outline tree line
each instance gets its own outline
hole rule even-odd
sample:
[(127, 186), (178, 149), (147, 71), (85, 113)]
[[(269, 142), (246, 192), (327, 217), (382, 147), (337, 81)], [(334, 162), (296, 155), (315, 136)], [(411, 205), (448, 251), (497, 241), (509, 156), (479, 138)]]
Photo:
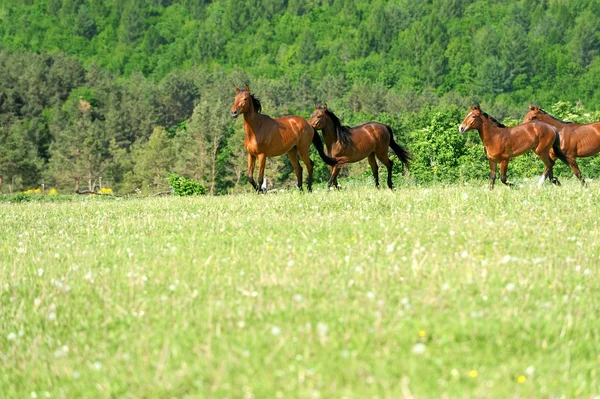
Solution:
[[(600, 106), (600, 1), (560, 2), (545, 0), (499, 1), (475, 0), (386, 1), (304, 0), (232, 1), (108, 0), (5, 0), (0, 7), (0, 191), (5, 192), (44, 186), (67, 190), (106, 186), (123, 193), (163, 191), (170, 171), (201, 181), (214, 195), (245, 189), (242, 122), (232, 122), (227, 113), (233, 99), (233, 84), (249, 83), (269, 115), (298, 114), (307, 117), (314, 102), (325, 102), (349, 125), (375, 119), (391, 125), (416, 158), (410, 178), (418, 183), (485, 177), (486, 167), (478, 137), (461, 138), (453, 132), (466, 106), (478, 101), (497, 119), (520, 120), (529, 101), (557, 107), (558, 116), (572, 115), (587, 120), (597, 116), (592, 111)], [(269, 162), (267, 176), (285, 186), (293, 172), (285, 159)], [(538, 165), (524, 157), (523, 166), (510, 170), (524, 177)], [(592, 159), (581, 165), (585, 175), (595, 176), (597, 169)], [(328, 177), (326, 167), (317, 161), (316, 180)], [(355, 175), (367, 169), (359, 165), (348, 173)]]

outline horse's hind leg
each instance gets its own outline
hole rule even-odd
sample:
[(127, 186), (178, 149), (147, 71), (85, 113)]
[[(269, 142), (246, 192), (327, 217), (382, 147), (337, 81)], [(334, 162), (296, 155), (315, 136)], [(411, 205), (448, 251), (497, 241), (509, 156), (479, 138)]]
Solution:
[(508, 182), (507, 179), (507, 170), (509, 161), (505, 160), (500, 163), (500, 178), (501, 182), (509, 187), (513, 187), (513, 184)]
[(393, 189), (392, 174), (393, 163), (391, 159), (389, 159), (389, 157), (387, 153), (387, 148), (385, 152), (383, 152), (383, 151), (377, 154), (376, 155), (380, 162), (386, 166), (388, 174), (387, 180), (387, 184), (390, 189)]
[(312, 192), (313, 172), (313, 168), (314, 162), (310, 159), (309, 154), (307, 149), (305, 153), (304, 151), (299, 151), (299, 153), (300, 157), (307, 168), (308, 176), (307, 184), (307, 188), (309, 192)]
[(571, 169), (574, 174), (578, 179), (582, 185), (582, 186), (586, 186), (586, 183), (582, 176), (581, 172), (579, 168), (575, 158), (570, 156), (567, 156), (568, 163)]
[(555, 163), (553, 159), (550, 157), (549, 152), (541, 152), (536, 154), (542, 161), (545, 165), (545, 168), (542, 174), (538, 183), (538, 187), (541, 187), (546, 179), (550, 179), (555, 185), (561, 185), (557, 178), (556, 180), (553, 175), (553, 167)]
[(298, 158), (298, 152), (296, 147), (294, 147), (287, 153), (294, 171), (297, 178), (297, 185), (300, 190), (302, 190), (302, 169), (299, 163)]
[(375, 155), (374, 153), (370, 153), (368, 157), (368, 161), (372, 170), (373, 175), (374, 177), (376, 188), (379, 188), (379, 182), (378, 167)]

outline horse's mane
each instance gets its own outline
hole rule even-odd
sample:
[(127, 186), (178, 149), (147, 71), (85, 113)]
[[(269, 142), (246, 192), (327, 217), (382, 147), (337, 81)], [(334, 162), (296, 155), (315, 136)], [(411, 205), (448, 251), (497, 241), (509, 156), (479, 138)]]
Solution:
[(324, 112), (326, 112), (327, 116), (331, 119), (334, 125), (336, 131), (337, 137), (343, 146), (351, 142), (351, 132), (349, 126), (342, 125), (340, 119), (331, 111), (328, 109)]
[(548, 116), (554, 120), (560, 123), (565, 124), (573, 124), (573, 122), (568, 122), (560, 119), (548, 113), (544, 110), (540, 108), (539, 111), (543, 114), (547, 115)]
[[(252, 101), (253, 105), (254, 108), (257, 113), (261, 113), (262, 109), (262, 105), (259, 98), (255, 96), (257, 95), (250, 93), (249, 94)], [(246, 90), (241, 90), (244, 91)]]
[(502, 128), (506, 127), (506, 126), (497, 120), (495, 118), (484, 112), (482, 112), (482, 115), (494, 123), (497, 127), (501, 127)]

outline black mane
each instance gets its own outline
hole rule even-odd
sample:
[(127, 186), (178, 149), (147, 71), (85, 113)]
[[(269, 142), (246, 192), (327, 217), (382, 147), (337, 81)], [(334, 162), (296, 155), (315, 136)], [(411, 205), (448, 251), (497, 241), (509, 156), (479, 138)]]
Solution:
[[(250, 97), (252, 101), (253, 105), (254, 108), (257, 113), (261, 113), (262, 109), (262, 105), (259, 98), (255, 95), (251, 93), (249, 93)], [(244, 91), (246, 90), (241, 90)]]
[(497, 127), (501, 127), (502, 128), (506, 127), (506, 126), (497, 120), (495, 118), (484, 112), (482, 112), (482, 115), (494, 123)]
[(351, 132), (349, 126), (342, 125), (340, 119), (331, 111), (328, 108), (325, 112), (327, 116), (331, 119), (334, 125), (336, 132), (338, 140), (344, 146), (351, 142)]

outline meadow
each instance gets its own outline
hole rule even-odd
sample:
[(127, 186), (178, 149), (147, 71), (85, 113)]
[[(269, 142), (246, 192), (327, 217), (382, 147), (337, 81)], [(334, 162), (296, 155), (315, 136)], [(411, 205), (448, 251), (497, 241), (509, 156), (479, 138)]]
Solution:
[(81, 197), (67, 202), (0, 203), (0, 394), (1, 398), (384, 398), (593, 397), (600, 394), (600, 323), (599, 256), (600, 185), (593, 180), (585, 190), (573, 179), (566, 179), (561, 187), (535, 188), (536, 181), (525, 181), (520, 188), (487, 190), (487, 183), (433, 187), (403, 186), (394, 191), (372, 189), (370, 183), (337, 191), (320, 190), (311, 194), (289, 191), (265, 195), (248, 194), (220, 197), (126, 199), (102, 200)]

